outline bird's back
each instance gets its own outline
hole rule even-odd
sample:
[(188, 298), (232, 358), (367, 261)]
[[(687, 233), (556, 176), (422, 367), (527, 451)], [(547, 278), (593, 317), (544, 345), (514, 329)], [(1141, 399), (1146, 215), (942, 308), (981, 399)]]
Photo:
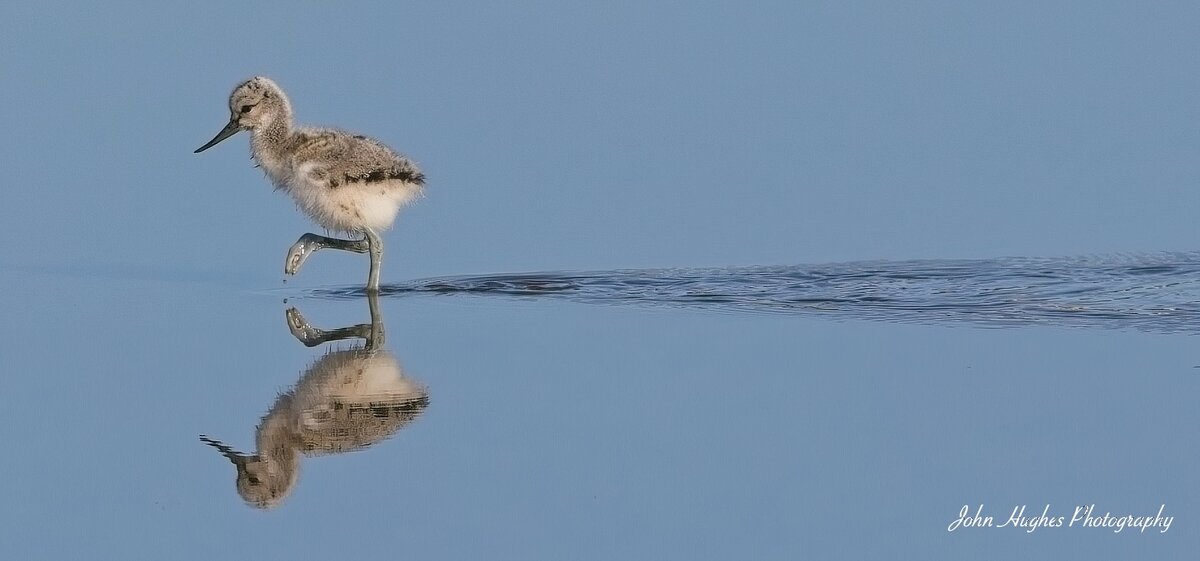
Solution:
[(269, 164), (263, 166), (277, 186), (286, 190), (305, 213), (329, 230), (352, 232), (367, 228), (377, 231), (390, 227), (399, 208), (422, 193), (425, 177), (415, 163), (372, 138), (335, 129), (298, 128), (277, 149), (278, 153), (267, 157), (283, 164), (275, 172)]
[(334, 129), (304, 128), (293, 134), (291, 151), (295, 167), (308, 166), (325, 178), (331, 188), (336, 188), (348, 183), (371, 183), (398, 180), (420, 186), (424, 184), (424, 175), (414, 162), (379, 141), (369, 137)]

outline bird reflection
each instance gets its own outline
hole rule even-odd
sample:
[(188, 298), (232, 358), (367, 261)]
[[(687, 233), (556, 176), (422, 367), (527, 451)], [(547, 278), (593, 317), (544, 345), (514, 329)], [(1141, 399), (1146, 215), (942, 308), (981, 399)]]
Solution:
[(296, 308), (287, 309), (286, 315), (288, 326), (294, 336), (309, 348), (332, 340), (363, 339), (348, 348), (329, 351), (306, 370), (293, 388), (280, 395), (257, 427), (255, 454), (242, 453), (219, 441), (203, 435), (199, 439), (215, 448), (235, 465), (237, 472), (236, 485), (239, 495), (251, 506), (268, 509), (278, 506), (289, 496), (297, 481), (301, 457), (333, 454), (361, 450), (388, 438), (417, 418), (429, 404), (428, 395), (424, 386), (406, 377), (394, 355), (383, 348), (385, 337), (376, 294), (367, 293), (372, 323), (325, 331), (311, 326)]

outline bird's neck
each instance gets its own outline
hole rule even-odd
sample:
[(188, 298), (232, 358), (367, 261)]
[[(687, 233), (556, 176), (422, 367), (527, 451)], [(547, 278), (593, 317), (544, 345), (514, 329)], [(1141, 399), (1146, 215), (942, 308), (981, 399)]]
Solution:
[(253, 139), (256, 149), (260, 148), (265, 149), (279, 149), (285, 144), (291, 132), (292, 125), (290, 115), (283, 114), (273, 119), (262, 126), (254, 128), (253, 133)]
[(252, 131), (251, 147), (253, 157), (268, 174), (278, 184), (287, 173), (287, 160), (285, 152), (285, 148), (292, 129), (290, 115), (282, 115), (257, 128)]

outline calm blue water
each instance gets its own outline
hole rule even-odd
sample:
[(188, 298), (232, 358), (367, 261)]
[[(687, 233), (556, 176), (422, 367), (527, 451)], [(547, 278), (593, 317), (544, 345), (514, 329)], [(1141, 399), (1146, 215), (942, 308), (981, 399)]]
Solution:
[[(892, 558), (898, 549), (928, 559), (969, 557), (982, 549), (1009, 554), (1176, 557), (1198, 545), (1190, 514), (1200, 507), (1200, 457), (1194, 445), (1200, 375), (1196, 344), (1195, 253), (1079, 259), (881, 262), (767, 268), (478, 275), (390, 284), (378, 304), (374, 334), (370, 302), (350, 288), (231, 289), (222, 283), (120, 278), (82, 273), (1, 273), (2, 437), (11, 458), (1, 483), (4, 549), (43, 558), (73, 555), (81, 542), (103, 556), (205, 558), (233, 551), (260, 556), (404, 555), (461, 558), (793, 558), (797, 553), (836, 558)], [(1076, 506), (1139, 516), (1163, 512), (1179, 517), (1165, 535), (1077, 528), (946, 530), (966, 503), (1002, 520), (1018, 505), (1068, 516)], [(320, 344), (321, 335), (347, 338)]]

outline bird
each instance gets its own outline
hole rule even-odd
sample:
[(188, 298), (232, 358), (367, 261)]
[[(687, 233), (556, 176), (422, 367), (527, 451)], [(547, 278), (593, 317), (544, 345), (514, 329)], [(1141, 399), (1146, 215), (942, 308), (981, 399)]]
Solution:
[(267, 77), (257, 76), (238, 84), (230, 94), (228, 104), (230, 115), (229, 123), (211, 140), (193, 152), (200, 153), (243, 130), (250, 131), (250, 149), (252, 158), (278, 190), (286, 192), (302, 212), (328, 231), (362, 236), (356, 239), (343, 239), (308, 233), (302, 235), (286, 254), (284, 275), (295, 275), (307, 259), (318, 250), (326, 248), (370, 254), (370, 266), (366, 288), (368, 292), (378, 293), (383, 247), (380, 232), (391, 227), (400, 208), (424, 194), (425, 175), (414, 161), (373, 138), (338, 129), (299, 126), (295, 124), (290, 100), (280, 86)]

